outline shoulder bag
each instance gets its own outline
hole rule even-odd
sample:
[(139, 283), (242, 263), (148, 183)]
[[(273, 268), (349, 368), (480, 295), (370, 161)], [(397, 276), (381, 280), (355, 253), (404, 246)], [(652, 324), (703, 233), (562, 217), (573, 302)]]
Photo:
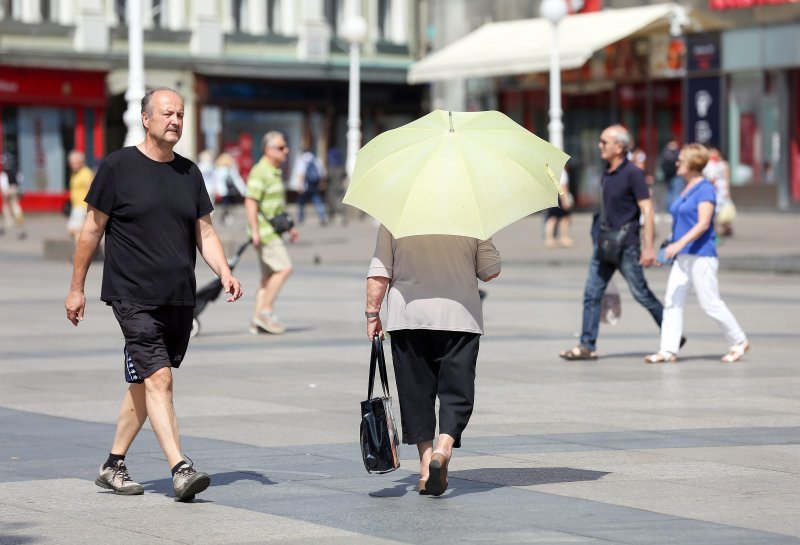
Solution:
[[(360, 442), (363, 462), (368, 473), (385, 473), (393, 471), (400, 467), (399, 446), (399, 439), (393, 413), (382, 342), (377, 334), (373, 339), (370, 366), (367, 400), (361, 402)], [(379, 371), (383, 396), (372, 397), (376, 367)]]
[(269, 222), (276, 233), (281, 234), (292, 229), (294, 226), (294, 222), (293, 218), (288, 212), (283, 212), (273, 217), (268, 219)]
[(622, 261), (622, 257), (625, 244), (630, 228), (630, 224), (625, 224), (617, 229), (612, 228), (606, 221), (604, 202), (604, 197), (601, 190), (600, 217), (597, 254), (600, 261), (608, 263), (618, 267)]
[(267, 218), (260, 210), (259, 213), (272, 227), (275, 232), (280, 235), (292, 229), (295, 225), (293, 217), (287, 212), (283, 212), (271, 218)]

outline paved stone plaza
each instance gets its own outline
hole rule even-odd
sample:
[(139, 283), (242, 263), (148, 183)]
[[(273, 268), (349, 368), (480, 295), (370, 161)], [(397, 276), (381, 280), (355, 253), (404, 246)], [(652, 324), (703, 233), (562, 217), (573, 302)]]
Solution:
[[(385, 475), (366, 475), (358, 448), (359, 402), (366, 394), (369, 347), (363, 320), (365, 273), (377, 229), (368, 219), (322, 228), (309, 221), (292, 253), (297, 265), (276, 309), (289, 331), (281, 337), (250, 335), (247, 328), (258, 270), (254, 252), (248, 251), (235, 271), (246, 291), (240, 303), (212, 302), (201, 316), (202, 328), (176, 377), (176, 400), (185, 451), (212, 479), (212, 487), (188, 505), (173, 502), (168, 468), (151, 430), (145, 428), (126, 459), (133, 477), (146, 487), (144, 496), (118, 497), (93, 485), (97, 469), (107, 455), (124, 386), (121, 335), (110, 310), (99, 301), (101, 263), (94, 263), (87, 282), (87, 319), (75, 330), (64, 317), (63, 305), (72, 266), (64, 260), (43, 259), (44, 239), (64, 237), (64, 217), (29, 216), (27, 241), (0, 238), (0, 314), (0, 544), (237, 544), (242, 543), (339, 544), (421, 543), (630, 544), (800, 544), (800, 378), (797, 365), (800, 294), (800, 215), (742, 214), (735, 237), (721, 246), (721, 293), (748, 334), (754, 350), (742, 363), (724, 364), (718, 358), (728, 349), (717, 327), (691, 298), (686, 310), (687, 344), (677, 365), (645, 365), (641, 358), (658, 347), (658, 331), (622, 285), (623, 313), (619, 325), (601, 327), (598, 362), (566, 363), (557, 358), (558, 351), (575, 345), (589, 248), (587, 214), (575, 218), (576, 249), (544, 250), (541, 238), (541, 216), (530, 217), (502, 231), (494, 239), (505, 260), (500, 278), (488, 284), (475, 413), (450, 467), (450, 489), (440, 499), (416, 495), (416, 448), (404, 445), (401, 470)], [(647, 272), (654, 292), (662, 299), (668, 271), (660, 269)], [(240, 221), (221, 230), (231, 247), (244, 238)], [(212, 279), (209, 269), (198, 266), (199, 286)]]

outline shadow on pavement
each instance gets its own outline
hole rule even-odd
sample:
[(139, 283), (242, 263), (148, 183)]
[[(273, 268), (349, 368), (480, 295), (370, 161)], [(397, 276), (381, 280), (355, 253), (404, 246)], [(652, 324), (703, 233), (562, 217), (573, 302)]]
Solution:
[[(503, 487), (531, 486), (549, 484), (599, 480), (610, 472), (586, 470), (566, 467), (548, 467), (546, 468), (485, 468), (450, 472), (448, 476), (449, 482), (448, 490), (442, 497), (452, 497), (467, 494), (481, 492)], [(416, 489), (409, 490), (410, 487), (417, 485), (418, 477), (415, 473), (393, 482), (398, 483), (393, 487), (368, 494), (372, 497), (389, 498), (401, 497), (410, 492), (416, 494)]]
[[(261, 473), (256, 471), (242, 470), (211, 474), (211, 487), (228, 485), (238, 481), (253, 481), (265, 485), (274, 485), (279, 483), (272, 481)], [(145, 490), (150, 492), (161, 493), (168, 495), (174, 495), (173, 486), (171, 477), (157, 480), (147, 481), (141, 483)]]

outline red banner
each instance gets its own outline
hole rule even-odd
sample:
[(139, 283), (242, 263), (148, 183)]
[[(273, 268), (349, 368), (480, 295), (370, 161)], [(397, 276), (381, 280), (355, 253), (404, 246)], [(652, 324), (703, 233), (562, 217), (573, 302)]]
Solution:
[(89, 71), (42, 69), (11, 66), (0, 66), (0, 103), (58, 106), (105, 106), (106, 102), (105, 79), (106, 73)]
[(800, 3), (800, 0), (709, 0), (709, 5), (711, 9), (719, 10), (753, 8), (759, 6), (790, 4), (796, 4)]

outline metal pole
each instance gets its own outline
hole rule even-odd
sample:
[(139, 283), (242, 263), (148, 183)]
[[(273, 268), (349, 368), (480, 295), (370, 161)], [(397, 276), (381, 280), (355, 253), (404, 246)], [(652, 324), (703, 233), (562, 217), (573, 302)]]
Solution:
[(126, 7), (126, 15), (128, 31), (128, 88), (125, 94), (127, 108), (123, 116), (127, 129), (124, 145), (129, 146), (136, 145), (142, 142), (145, 136), (144, 129), (141, 123), (141, 116), (140, 107), (141, 99), (145, 93), (144, 68), (142, 9), (141, 0), (127, 0)]
[(352, 177), (356, 158), (356, 154), (360, 146), (362, 134), (360, 129), (361, 125), (360, 114), (360, 44), (351, 42), (350, 47), (349, 86), (347, 146), (346, 170), (348, 178)]
[(556, 147), (563, 150), (564, 146), (563, 141), (563, 136), (564, 128), (562, 120), (563, 112), (561, 106), (561, 80), (559, 46), (559, 31), (557, 22), (552, 22), (552, 40), (550, 52), (550, 70), (549, 81), (550, 103), (549, 115), (550, 121), (548, 125), (549, 137), (550, 143)]

